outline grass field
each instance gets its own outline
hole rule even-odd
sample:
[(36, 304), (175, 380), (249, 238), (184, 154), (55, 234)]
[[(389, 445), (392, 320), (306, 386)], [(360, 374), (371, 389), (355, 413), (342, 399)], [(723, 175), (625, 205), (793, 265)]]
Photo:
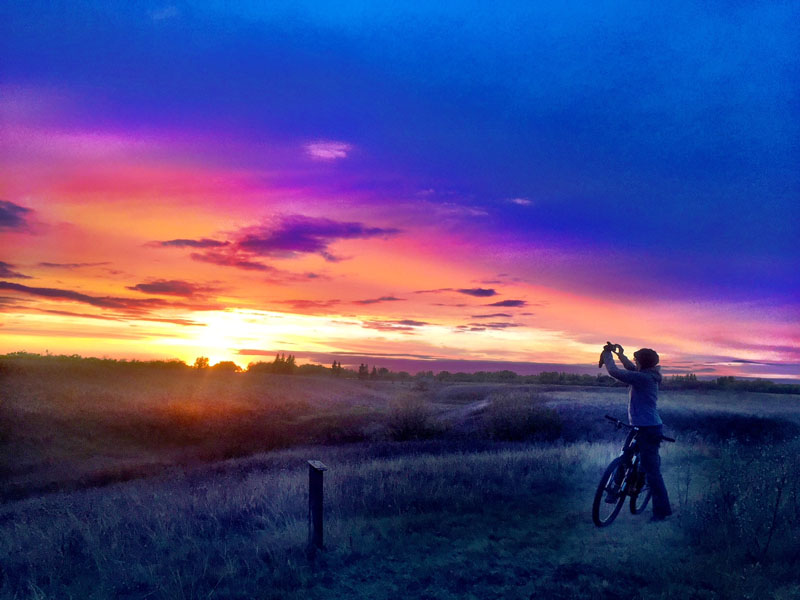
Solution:
[[(0, 598), (798, 598), (800, 591), (796, 576), (800, 562), (800, 397), (789, 395), (663, 392), (661, 414), (678, 443), (662, 447), (663, 470), (676, 515), (656, 525), (625, 510), (610, 528), (596, 530), (589, 515), (592, 492), (605, 465), (617, 452), (623, 436), (601, 421), (604, 413), (625, 416), (625, 390), (493, 385), (414, 385), (245, 374), (50, 372), (22, 369), (4, 373), (0, 420), (4, 503), (0, 505)], [(326, 462), (326, 550), (307, 555), (307, 466), (310, 457)]]

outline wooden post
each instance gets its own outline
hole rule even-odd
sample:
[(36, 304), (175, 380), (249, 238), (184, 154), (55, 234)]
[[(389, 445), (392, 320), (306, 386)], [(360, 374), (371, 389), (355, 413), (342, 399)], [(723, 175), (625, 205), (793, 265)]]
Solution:
[(309, 549), (323, 548), (323, 473), (328, 469), (322, 462), (315, 460), (308, 460), (309, 470)]

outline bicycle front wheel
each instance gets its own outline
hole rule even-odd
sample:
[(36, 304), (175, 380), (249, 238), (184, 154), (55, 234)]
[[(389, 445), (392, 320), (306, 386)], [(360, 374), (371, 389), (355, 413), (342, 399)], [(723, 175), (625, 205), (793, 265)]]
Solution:
[[(622, 462), (622, 458), (618, 457), (613, 460), (604, 472), (596, 491), (592, 507), (592, 520), (597, 527), (602, 527), (610, 525), (618, 515), (624, 503), (625, 496), (622, 492), (622, 483), (624, 479), (624, 472), (625, 468)], [(608, 502), (609, 497), (614, 502)]]

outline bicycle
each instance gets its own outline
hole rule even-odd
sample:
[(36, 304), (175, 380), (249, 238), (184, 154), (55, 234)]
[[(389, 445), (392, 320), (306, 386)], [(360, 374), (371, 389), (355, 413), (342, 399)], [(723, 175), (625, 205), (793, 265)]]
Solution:
[[(641, 514), (649, 503), (652, 493), (644, 472), (641, 467), (639, 450), (636, 441), (639, 428), (628, 424), (606, 414), (604, 418), (614, 423), (616, 429), (625, 428), (629, 430), (619, 456), (610, 462), (604, 473), (596, 490), (592, 507), (592, 520), (597, 527), (609, 526), (617, 517), (626, 499), (630, 498), (630, 510), (633, 515)], [(660, 439), (675, 443), (675, 439), (662, 435)]]

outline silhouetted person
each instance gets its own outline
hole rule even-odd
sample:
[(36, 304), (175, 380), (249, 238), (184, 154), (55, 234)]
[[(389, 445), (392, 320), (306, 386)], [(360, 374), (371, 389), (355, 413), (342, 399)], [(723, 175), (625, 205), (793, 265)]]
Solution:
[(607, 345), (602, 354), (602, 359), (610, 376), (629, 385), (629, 394), (628, 415), (630, 424), (639, 428), (639, 433), (636, 439), (641, 458), (641, 463), (652, 491), (653, 513), (652, 520), (659, 521), (668, 517), (672, 512), (666, 488), (661, 474), (659, 450), (663, 427), (662, 421), (657, 410), (658, 386), (662, 379), (659, 365), (659, 356), (654, 350), (647, 348), (640, 349), (634, 353), (635, 364), (625, 356), (622, 347), (618, 346), (618, 356), (625, 369), (620, 369), (615, 364), (611, 345)]

